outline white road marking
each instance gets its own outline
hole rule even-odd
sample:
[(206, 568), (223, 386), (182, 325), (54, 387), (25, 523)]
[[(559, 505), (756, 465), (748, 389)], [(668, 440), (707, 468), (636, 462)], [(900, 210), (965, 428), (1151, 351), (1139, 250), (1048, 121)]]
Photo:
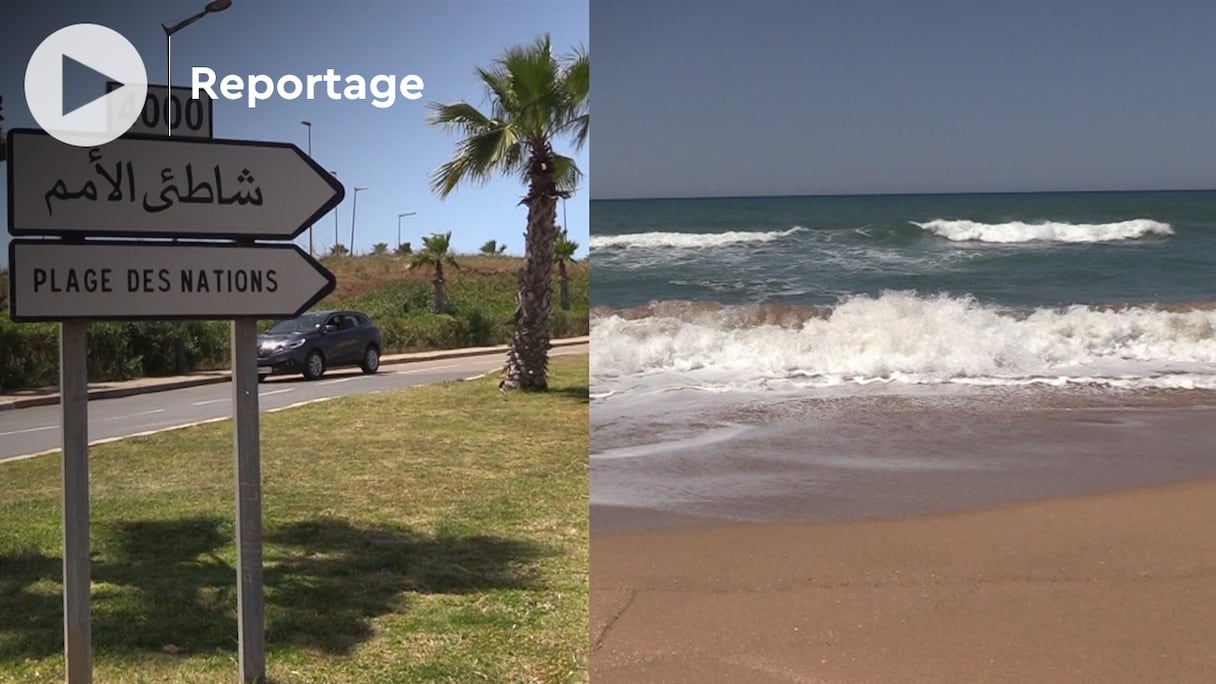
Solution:
[(303, 401), (280, 407), (265, 410), (266, 413), (278, 412), (303, 406), (337, 399), (339, 397), (322, 397)]
[(318, 386), (322, 386), (336, 384), (353, 380), (359, 379), (363, 376), (350, 376), (340, 378), (323, 381), (317, 383)]
[[(228, 402), (232, 401), (230, 397), (223, 398), (203, 401), (192, 402), (191, 406), (202, 406), (219, 403)], [(259, 393), (259, 397), (263, 397), (295, 391), (296, 388), (287, 388)]]
[(403, 375), (429, 372), (458, 367), (465, 364), (445, 364), (447, 365), (433, 366), (411, 370), (397, 371), (393, 372), (394, 375)]
[[(179, 425), (171, 426), (132, 434), (100, 439), (88, 443), (90, 447), (132, 438), (148, 436), (161, 433), (231, 419), (226, 416)], [(40, 452), (3, 458), (0, 464), (60, 453), (61, 448), (55, 448)]]
[(50, 426), (44, 426), (4, 432), (0, 432), (0, 436), (14, 435), (19, 434), (41, 431), (55, 429), (59, 427), (58, 425), (52, 425)]
[(164, 409), (158, 409), (138, 413), (114, 417), (97, 419), (89, 422), (106, 422), (115, 421), (144, 416), (156, 414), (164, 412)]

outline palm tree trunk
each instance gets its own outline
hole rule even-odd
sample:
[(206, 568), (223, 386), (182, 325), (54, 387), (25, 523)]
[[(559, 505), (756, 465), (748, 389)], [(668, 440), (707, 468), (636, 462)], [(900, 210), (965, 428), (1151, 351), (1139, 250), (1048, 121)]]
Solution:
[(445, 302), (446, 298), (445, 287), (442, 264), (436, 260), (435, 269), (435, 275), (433, 280), (434, 292), (434, 312), (441, 315), (445, 309)]
[(558, 232), (556, 221), (557, 190), (551, 148), (533, 149), (529, 165), (529, 192), (523, 201), (528, 207), (528, 225), (525, 237), (524, 262), (519, 272), (517, 300), (512, 336), (508, 355), (504, 385), (527, 390), (547, 390), (547, 365), (550, 342), (548, 320), (551, 308), (551, 278), (555, 257), (554, 247)]
[(568, 285), (569, 279), (565, 260), (558, 260), (561, 306), (562, 310), (568, 311), (570, 308), (570, 299)]

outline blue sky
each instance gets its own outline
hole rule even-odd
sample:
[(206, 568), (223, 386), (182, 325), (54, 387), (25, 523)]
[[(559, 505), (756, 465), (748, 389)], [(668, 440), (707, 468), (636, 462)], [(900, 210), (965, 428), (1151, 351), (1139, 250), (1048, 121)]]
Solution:
[[(377, 109), (368, 101), (270, 100), (250, 109), (243, 103), (217, 100), (214, 109), (216, 137), (293, 142), (306, 150), (307, 130), (299, 121), (312, 121), (312, 155), (347, 186), (347, 199), (338, 209), (339, 238), (350, 242), (352, 185), (369, 187), (357, 197), (356, 251), (368, 251), (375, 242), (396, 243), (397, 213), (418, 212), (402, 220), (402, 240), (418, 245), (422, 236), (451, 230), (457, 251), (474, 252), (489, 238), (508, 245), (508, 253), (521, 254), (527, 211), (517, 203), (527, 189), (517, 178), (499, 178), (486, 185), (465, 186), (442, 201), (428, 188), (429, 173), (452, 156), (457, 138), (427, 124), (427, 102), (465, 100), (485, 109), (486, 97), (474, 74), (475, 67), (488, 65), (509, 46), (549, 33), (557, 52), (588, 46), (588, 2), (557, 0), (410, 0), (345, 2), (309, 0), (234, 0), (230, 10), (206, 17), (173, 36), (173, 83), (180, 86), (189, 82), (191, 65), (207, 65), (221, 74), (323, 74), (328, 67), (342, 74), (420, 75), (426, 84), (421, 101), (398, 100), (391, 109)], [(0, 43), (0, 95), (4, 96), (5, 129), (35, 125), (24, 104), (23, 84), (26, 62), (41, 40), (62, 26), (83, 22), (101, 23), (120, 32), (140, 50), (152, 83), (165, 83), (165, 44), (160, 24), (188, 16), (204, 5), (203, 0), (104, 1), (26, 3), (3, 11), (4, 36)], [(584, 188), (564, 204), (570, 233), (585, 254), (588, 230), (588, 191)], [(316, 223), (313, 240), (318, 251), (334, 243), (333, 212)], [(574, 157), (589, 179), (589, 144)], [(564, 140), (557, 151), (572, 153), (572, 146)], [(0, 166), (0, 183), (6, 182), (7, 164)], [(0, 197), (0, 215), (6, 215), (5, 198)], [(7, 231), (0, 231), (0, 246), (6, 245)], [(307, 248), (307, 230), (297, 242)]]
[(591, 32), (595, 43), (596, 161), (592, 198), (698, 196), (1212, 188), (1216, 169), (1216, 39), (1216, 4), (1208, 2), (1045, 1), (1009, 2), (866, 0), (833, 3), (774, 0), (753, 2), (617, 0), (591, 3)]

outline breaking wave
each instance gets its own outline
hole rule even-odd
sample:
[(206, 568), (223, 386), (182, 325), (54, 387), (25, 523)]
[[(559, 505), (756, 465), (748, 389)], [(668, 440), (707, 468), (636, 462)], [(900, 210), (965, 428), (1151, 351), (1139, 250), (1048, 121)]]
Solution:
[(691, 249), (713, 247), (736, 244), (770, 242), (807, 230), (801, 226), (795, 226), (787, 230), (763, 232), (747, 231), (731, 231), (720, 233), (651, 232), (630, 234), (591, 236), (590, 247), (594, 249), (619, 248), (674, 248)]
[(878, 297), (854, 296), (833, 307), (730, 306), (685, 302), (666, 302), (628, 310), (596, 310), (592, 316), (591, 374), (594, 392), (626, 393), (634, 389), (694, 389), (721, 392), (881, 383), (1009, 385), (1035, 384), (1175, 388), (1216, 388), (1216, 310), (1208, 303), (1169, 308), (1150, 306), (1096, 307), (1084, 306), (1016, 312), (986, 305), (965, 297), (923, 297), (909, 292), (887, 292)]
[(924, 230), (952, 241), (974, 241), (990, 243), (1017, 243), (1040, 242), (1089, 243), (1114, 242), (1139, 239), (1152, 236), (1167, 236), (1175, 233), (1169, 224), (1142, 218), (1118, 222), (1095, 224), (1079, 224), (1048, 222), (1036, 223), (1014, 222), (991, 224), (965, 220), (952, 220), (936, 219), (926, 222), (911, 222)]

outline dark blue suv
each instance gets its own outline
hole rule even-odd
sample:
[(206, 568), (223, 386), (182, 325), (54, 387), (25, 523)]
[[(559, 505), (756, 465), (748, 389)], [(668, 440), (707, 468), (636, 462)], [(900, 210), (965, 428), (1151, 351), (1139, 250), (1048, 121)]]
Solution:
[(358, 365), (366, 373), (375, 373), (379, 368), (381, 345), (380, 331), (365, 313), (354, 311), (310, 312), (292, 320), (278, 322), (258, 337), (258, 366), (259, 380), (273, 374), (302, 373), (306, 380), (320, 379), (327, 368)]

